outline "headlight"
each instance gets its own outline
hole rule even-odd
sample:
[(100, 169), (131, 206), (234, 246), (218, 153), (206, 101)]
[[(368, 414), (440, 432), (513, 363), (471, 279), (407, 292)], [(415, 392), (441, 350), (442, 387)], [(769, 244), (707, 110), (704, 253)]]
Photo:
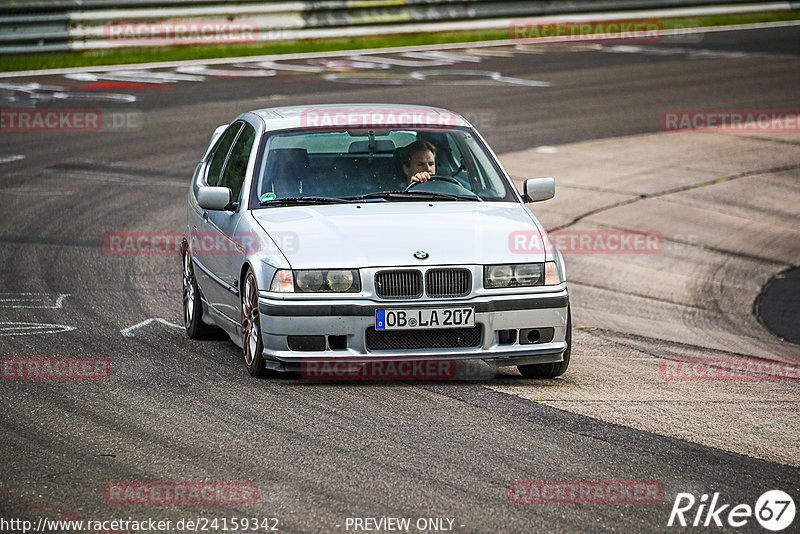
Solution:
[(484, 286), (487, 288), (496, 288), (507, 287), (512, 283), (513, 271), (512, 266), (508, 265), (495, 265), (493, 266), (488, 266), (484, 268)]
[(512, 287), (527, 287), (544, 285), (545, 281), (545, 266), (541, 263), (494, 265), (484, 267), (484, 287), (490, 289)]
[(348, 292), (353, 286), (355, 278), (352, 271), (340, 270), (331, 270), (326, 273), (325, 281), (330, 289), (331, 291), (340, 292)]
[(271, 291), (282, 292), (347, 292), (352, 293), (361, 291), (359, 272), (355, 270), (331, 269), (333, 270), (278, 270), (275, 274), (271, 286)]
[(522, 264), (516, 266), (514, 270), (514, 278), (520, 286), (529, 286), (540, 285), (542, 277), (542, 273), (543, 269), (541, 264)]
[(296, 285), (298, 290), (304, 292), (315, 292), (321, 290), (325, 281), (322, 271), (303, 270), (301, 271), (296, 271), (295, 274)]

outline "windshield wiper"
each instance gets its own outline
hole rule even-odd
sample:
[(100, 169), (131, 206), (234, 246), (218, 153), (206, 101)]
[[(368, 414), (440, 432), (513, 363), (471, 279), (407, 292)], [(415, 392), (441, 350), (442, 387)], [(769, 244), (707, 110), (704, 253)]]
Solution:
[(444, 200), (484, 201), (477, 195), (471, 196), (422, 191), (400, 191), (385, 191), (370, 193), (353, 197), (346, 197), (348, 200), (353, 201), (373, 199), (384, 199), (388, 200), (397, 199), (405, 199)]
[(278, 198), (270, 200), (259, 201), (261, 206), (278, 205), (318, 204), (335, 204), (352, 202), (351, 200), (342, 198), (315, 196), (308, 196), (304, 197), (294, 197)]

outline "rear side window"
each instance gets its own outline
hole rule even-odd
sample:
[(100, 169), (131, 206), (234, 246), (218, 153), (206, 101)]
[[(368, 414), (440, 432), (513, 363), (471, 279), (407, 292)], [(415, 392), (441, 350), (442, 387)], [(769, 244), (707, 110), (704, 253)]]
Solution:
[(253, 126), (246, 122), (230, 152), (227, 162), (225, 165), (219, 185), (232, 189), (232, 199), (238, 199), (244, 179), (256, 132)]
[(215, 186), (219, 185), (221, 172), (227, 157), (229, 150), (242, 126), (242, 122), (237, 122), (230, 126), (222, 135), (218, 141), (210, 160), (209, 169), (207, 174), (206, 181), (210, 186)]

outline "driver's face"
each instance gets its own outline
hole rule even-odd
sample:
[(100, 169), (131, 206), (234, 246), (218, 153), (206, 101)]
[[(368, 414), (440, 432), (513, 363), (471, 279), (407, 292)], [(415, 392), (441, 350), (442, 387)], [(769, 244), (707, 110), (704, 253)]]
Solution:
[(420, 172), (427, 172), (431, 174), (435, 174), (435, 161), (434, 154), (428, 150), (423, 150), (412, 154), (409, 164), (404, 166), (404, 171), (409, 178)]

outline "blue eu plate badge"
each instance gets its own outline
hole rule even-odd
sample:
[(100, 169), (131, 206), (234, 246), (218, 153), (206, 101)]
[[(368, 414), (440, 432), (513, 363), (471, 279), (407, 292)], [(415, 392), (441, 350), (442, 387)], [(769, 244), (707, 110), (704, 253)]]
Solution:
[(385, 328), (385, 310), (377, 310), (376, 313), (376, 327), (375, 325), (376, 330), (384, 330)]

